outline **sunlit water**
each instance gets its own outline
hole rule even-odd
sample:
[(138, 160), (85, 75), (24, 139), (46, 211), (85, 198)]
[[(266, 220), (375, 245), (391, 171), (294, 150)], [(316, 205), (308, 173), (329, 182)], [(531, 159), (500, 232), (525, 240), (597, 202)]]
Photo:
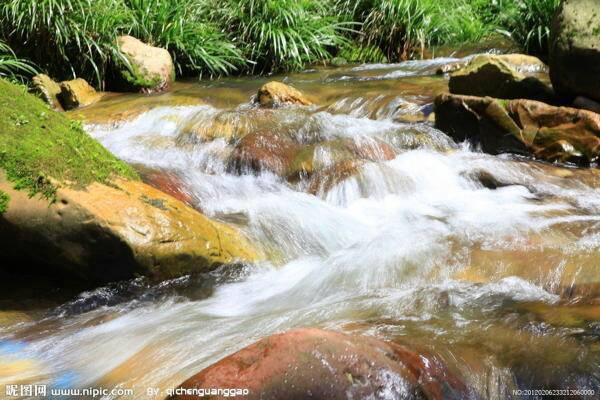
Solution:
[[(38, 311), (33, 321), (0, 326), (0, 362), (15, 366), (12, 375), (0, 375), (0, 385), (14, 381), (43, 382), (59, 387), (93, 386), (135, 388), (138, 398), (146, 398), (146, 387), (171, 388), (212, 363), (269, 334), (305, 326), (322, 327), (422, 345), (441, 358), (483, 398), (506, 398), (514, 388), (600, 388), (600, 265), (600, 175), (508, 157), (490, 156), (454, 142), (426, 122), (415, 124), (402, 122), (405, 114), (430, 114), (433, 95), (446, 90), (446, 78), (434, 76), (436, 68), (455, 59), (315, 70), (280, 78), (313, 96), (318, 106), (259, 111), (251, 103), (251, 96), (266, 79), (233, 79), (180, 86), (171, 105), (158, 97), (148, 100), (160, 105), (125, 122), (91, 123), (87, 130), (117, 156), (143, 169), (164, 170), (174, 173), (198, 210), (236, 226), (267, 256), (257, 265), (223, 268), (202, 277), (186, 277), (155, 286), (140, 279), (87, 292), (60, 307)], [(399, 154), (390, 161), (362, 163), (357, 173), (312, 195), (306, 179), (291, 183), (271, 173), (237, 175), (226, 167), (234, 143), (219, 139), (203, 143), (188, 132), (192, 126), (209, 127), (224, 119), (245, 133), (268, 129), (309, 145), (345, 137), (357, 143), (384, 142)], [(332, 165), (332, 154), (316, 146), (315, 162), (324, 169)], [(202, 99), (196, 104), (177, 105), (177, 95)], [(491, 177), (498, 187), (482, 184), (482, 176)], [(103, 116), (102, 103), (91, 114)]]

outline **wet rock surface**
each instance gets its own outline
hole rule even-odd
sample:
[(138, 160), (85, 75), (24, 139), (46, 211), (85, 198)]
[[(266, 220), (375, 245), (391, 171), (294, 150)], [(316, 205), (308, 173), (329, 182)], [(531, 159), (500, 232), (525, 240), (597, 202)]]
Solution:
[(81, 78), (78, 78), (73, 80), (61, 82), (60, 86), (61, 92), (59, 95), (59, 99), (65, 110), (70, 110), (91, 105), (97, 102), (101, 99), (102, 95), (95, 90), (88, 82)]
[(63, 107), (59, 100), (59, 98), (61, 91), (61, 87), (59, 83), (55, 81), (47, 75), (43, 74), (39, 74), (32, 78), (33, 93), (37, 95), (53, 109), (58, 111), (62, 111)]
[(259, 90), (257, 96), (257, 102), (263, 107), (277, 107), (283, 105), (301, 105), (305, 106), (313, 104), (312, 102), (306, 98), (302, 92), (290, 86), (280, 82), (272, 81), (262, 86)]
[(469, 140), (481, 146), (484, 151), (493, 154), (498, 154), (507, 152), (535, 156), (544, 160), (588, 164), (596, 162), (600, 153), (600, 115), (593, 112), (565, 107), (555, 107), (539, 102), (527, 100), (504, 101), (487, 97), (458, 96), (454, 95), (441, 95), (436, 100), (436, 127), (445, 132), (458, 141)]
[[(531, 99), (551, 103), (559, 101), (549, 86), (532, 76), (526, 76), (515, 70), (503, 58), (492, 55), (479, 55), (474, 58), (463, 68), (451, 74), (449, 82), (449, 89), (452, 94), (479, 96), (487, 96), (504, 99)], [(513, 63), (519, 62), (526, 63), (531, 61), (527, 60), (521, 61), (517, 56), (513, 56)]]
[[(8, 210), (0, 218), (0, 234), (7, 247), (2, 273), (19, 275), (15, 268), (28, 260), (32, 268), (38, 264), (40, 276), (56, 274), (72, 279), (96, 284), (131, 278), (140, 274), (158, 279), (181, 276), (189, 273), (206, 271), (223, 264), (257, 260), (258, 254), (234, 228), (211, 220), (177, 200), (140, 182), (117, 180), (110, 186), (96, 183), (85, 188), (61, 188), (57, 193), (55, 202), (49, 205), (47, 199), (29, 198), (27, 194), (14, 189), (3, 179), (0, 186), (12, 199)], [(36, 272), (24, 270), (24, 274)]]
[[(459, 399), (476, 398), (466, 385), (447, 369), (441, 360), (401, 345), (363, 336), (352, 336), (330, 331), (315, 329), (300, 329), (268, 337), (229, 356), (193, 376), (181, 385), (181, 389), (239, 388), (249, 390), (248, 399), (321, 399), (326, 400), (356, 398), (449, 399)], [(193, 399), (194, 395), (173, 395), (170, 399)], [(216, 400), (226, 396), (215, 395)]]

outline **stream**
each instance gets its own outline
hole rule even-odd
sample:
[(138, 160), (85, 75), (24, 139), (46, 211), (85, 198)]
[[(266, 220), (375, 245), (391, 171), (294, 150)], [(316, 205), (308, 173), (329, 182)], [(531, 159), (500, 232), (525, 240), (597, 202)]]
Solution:
[[(440, 358), (482, 398), (508, 398), (514, 389), (600, 389), (600, 173), (590, 170), (561, 167), (509, 155), (489, 156), (466, 144), (456, 144), (427, 121), (435, 95), (447, 90), (447, 78), (435, 72), (441, 66), (460, 61), (452, 57), (424, 61), (324, 68), (273, 77), (247, 77), (178, 83), (171, 93), (155, 96), (129, 95), (111, 97), (84, 111), (87, 131), (120, 158), (136, 166), (145, 177), (157, 171), (170, 178), (191, 205), (212, 218), (236, 226), (262, 253), (265, 260), (253, 265), (225, 266), (198, 277), (185, 277), (155, 285), (141, 278), (85, 292), (62, 304), (38, 307), (29, 320), (0, 324), (0, 362), (13, 367), (10, 377), (0, 373), (0, 385), (12, 382), (41, 382), (57, 387), (133, 388), (137, 399), (148, 398), (146, 388), (170, 389), (218, 360), (266, 336), (297, 327), (318, 327), (417, 345)], [(314, 153), (314, 171), (322, 171), (320, 181), (306, 175), (288, 180), (270, 171), (233, 170), (228, 162), (236, 143), (228, 138), (200, 139), (224, 126), (236, 133), (268, 132), (293, 138)], [(362, 160), (352, 172), (330, 180), (327, 175), (339, 159), (336, 148), (320, 145), (341, 140), (359, 145), (383, 144), (395, 153), (389, 160)], [(262, 84), (276, 79), (296, 87), (315, 101), (315, 106), (260, 110), (251, 101)], [(424, 121), (410, 120), (417, 113)]]

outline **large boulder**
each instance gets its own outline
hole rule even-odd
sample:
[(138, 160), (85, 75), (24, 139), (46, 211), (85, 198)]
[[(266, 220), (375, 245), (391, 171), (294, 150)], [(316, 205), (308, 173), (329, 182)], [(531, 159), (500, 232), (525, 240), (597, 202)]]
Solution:
[(158, 92), (166, 90), (175, 79), (175, 71), (173, 61), (169, 52), (165, 49), (151, 46), (131, 36), (121, 36), (117, 38), (117, 44), (120, 54), (127, 62), (117, 62), (120, 68), (119, 75), (125, 83), (126, 89), (148, 93)]
[[(181, 400), (198, 398), (198, 392), (217, 388), (246, 390), (245, 399), (277, 400), (286, 399), (344, 400), (349, 399), (456, 399), (473, 397), (474, 393), (446, 368), (440, 359), (399, 344), (387, 342), (364, 336), (354, 336), (318, 329), (300, 329), (268, 337), (229, 356), (196, 374), (172, 391), (171, 400), (177, 399)], [(224, 399), (227, 394), (206, 392), (213, 399)]]
[(59, 97), (61, 104), (65, 110), (70, 110), (91, 105), (97, 102), (101, 99), (102, 95), (95, 90), (88, 82), (81, 78), (77, 78), (73, 80), (61, 82), (60, 86), (61, 90)]
[(41, 282), (55, 281), (53, 288), (66, 288), (71, 280), (77, 288), (82, 282), (85, 286), (144, 275), (158, 279), (207, 270), (221, 264), (255, 260), (257, 254), (235, 229), (210, 219), (179, 201), (139, 181), (139, 177), (132, 168), (119, 160), (62, 113), (53, 112), (39, 99), (7, 81), (0, 79), (0, 159), (0, 283), (31, 286), (32, 279)]
[(305, 97), (300, 91), (290, 86), (280, 82), (273, 81), (264, 85), (259, 89), (256, 100), (262, 107), (275, 107), (285, 105), (310, 105), (313, 103)]
[(59, 98), (61, 91), (61, 87), (59, 83), (55, 81), (47, 75), (43, 74), (38, 74), (32, 78), (32, 91), (53, 109), (61, 112), (63, 108), (59, 100)]
[(488, 97), (461, 96), (444, 94), (437, 97), (435, 101), (436, 127), (458, 141), (468, 140), (480, 146), (483, 151), (493, 154), (506, 153), (531, 154), (543, 160), (589, 164), (597, 161), (600, 154), (600, 115), (589, 111), (565, 107), (556, 107), (532, 100), (500, 100)]
[(559, 94), (573, 98), (577, 96), (584, 96), (596, 101), (600, 101), (600, 3), (596, 0), (564, 0), (553, 23), (550, 42), (550, 75), (554, 88)]
[(202, 272), (223, 264), (256, 260), (258, 254), (236, 230), (224, 224), (209, 219), (183, 203), (141, 182), (117, 179), (109, 185), (94, 183), (84, 188), (62, 187), (57, 190), (54, 203), (15, 189), (3, 176), (0, 180), (0, 189), (11, 197), (8, 208), (0, 217), (0, 237), (3, 244), (3, 261), (0, 272), (16, 275), (25, 267), (41, 266), (40, 274), (58, 275), (95, 284), (130, 278), (140, 275), (161, 279), (181, 276), (189, 273)]
[(451, 74), (449, 82), (449, 91), (454, 94), (478, 96), (487, 96), (504, 99), (532, 99), (551, 103), (556, 102), (556, 98), (551, 88), (533, 76), (526, 76), (515, 70), (506, 62), (498, 56), (492, 55), (479, 55), (471, 60), (467, 66)]

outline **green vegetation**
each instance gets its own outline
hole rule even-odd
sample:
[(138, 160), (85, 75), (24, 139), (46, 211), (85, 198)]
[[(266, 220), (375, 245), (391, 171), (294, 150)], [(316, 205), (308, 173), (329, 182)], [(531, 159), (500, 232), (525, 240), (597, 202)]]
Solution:
[(1, 215), (7, 211), (10, 199), (9, 195), (1, 190), (0, 191), (0, 215)]
[(267, 73), (282, 70), (297, 70), (311, 64), (328, 62), (334, 58), (357, 62), (395, 61), (420, 56), (427, 46), (445, 44), (454, 45), (478, 42), (494, 33), (509, 35), (527, 52), (542, 53), (546, 52), (550, 22), (561, 0), (222, 0), (1, 0), (0, 5), (0, 34), (13, 48), (18, 56), (32, 61), (44, 71), (60, 80), (78, 75), (103, 88), (113, 64), (120, 61), (114, 45), (117, 35), (130, 34), (149, 44), (167, 48), (173, 56), (178, 74), (182, 76), (212, 76), (253, 72)]
[(348, 25), (340, 22), (338, 16), (332, 14), (323, 0), (224, 0), (223, 4), (211, 17), (227, 25), (237, 38), (246, 58), (261, 72), (275, 71), (281, 69), (299, 69), (308, 64), (333, 58), (332, 50), (339, 48), (347, 41), (342, 34), (345, 30), (349, 30)]
[(137, 180), (137, 174), (128, 166), (117, 159), (97, 142), (84, 132), (80, 124), (70, 120), (64, 115), (51, 110), (40, 100), (26, 92), (26, 88), (0, 79), (0, 149), (0, 169), (5, 171), (8, 179), (15, 183), (15, 188), (26, 190), (32, 195), (39, 193), (50, 199), (54, 197), (56, 189), (55, 181), (75, 186), (84, 186), (93, 182), (106, 182), (115, 175)]
[(36, 73), (36, 69), (29, 63), (18, 58), (7, 44), (1, 41), (0, 42), (0, 77), (16, 80), (23, 77), (32, 75)]
[(562, 0), (475, 0), (472, 5), (484, 22), (496, 26), (498, 30), (511, 37), (527, 52), (535, 54), (546, 54), (548, 50), (548, 41), (552, 20)]

